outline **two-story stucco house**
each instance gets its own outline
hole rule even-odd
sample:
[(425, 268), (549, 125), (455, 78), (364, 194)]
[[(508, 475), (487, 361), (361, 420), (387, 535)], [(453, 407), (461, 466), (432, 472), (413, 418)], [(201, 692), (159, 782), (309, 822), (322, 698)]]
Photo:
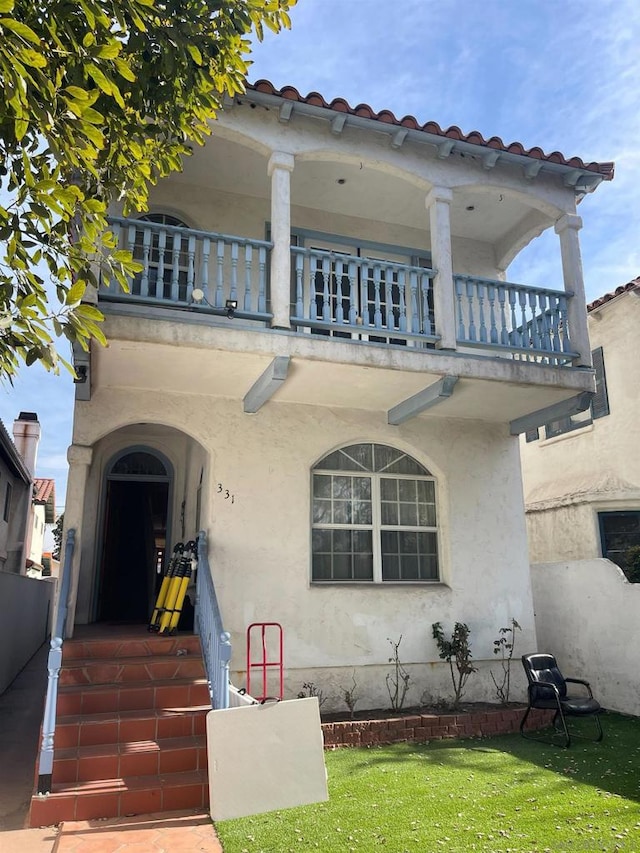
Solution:
[[(135, 219), (111, 218), (121, 246), (132, 250), (143, 266), (126, 294), (105, 282), (97, 295), (109, 343), (80, 362), (65, 520), (78, 534), (73, 566), (70, 624), (148, 621), (157, 589), (158, 567), (176, 542), (208, 531), (209, 559), (225, 626), (232, 636), (232, 679), (240, 687), (246, 679), (245, 632), (252, 622), (278, 622), (284, 629), (285, 695), (294, 695), (309, 681), (335, 699), (356, 673), (362, 707), (388, 706), (389, 639), (403, 638), (400, 653), (414, 680), (407, 702), (449, 696), (448, 673), (438, 659), (430, 624), (468, 622), (480, 673), (469, 682), (469, 698), (494, 696), (486, 668), (497, 631), (514, 616), (523, 628), (522, 647), (536, 646), (517, 435), (586, 406), (594, 386), (575, 203), (613, 175), (613, 166), (490, 139), (350, 104), (259, 81), (223, 109), (205, 146), (184, 164), (184, 171), (152, 188), (150, 211)], [(557, 234), (564, 278), (545, 289), (507, 282), (507, 268), (523, 247), (549, 227)]]
[[(62, 554), (62, 602), (69, 605), (60, 679), (61, 606), (50, 657), (50, 689), (31, 825), (207, 805), (209, 798), (204, 718), (212, 706), (225, 707), (230, 632), (232, 681), (239, 689), (247, 684), (247, 662), (278, 664), (279, 648), (273, 627), (247, 655), (246, 632), (254, 623), (278, 623), (283, 630), (284, 696), (321, 691), (329, 699), (323, 710), (339, 709), (355, 680), (359, 709), (390, 706), (387, 680), (394, 643), (411, 679), (405, 705), (452, 698), (449, 675), (432, 638), (431, 623), (467, 622), (477, 672), (468, 682), (467, 699), (495, 699), (489, 672), (496, 633), (514, 617), (524, 630), (517, 640), (524, 651), (538, 646), (529, 568), (518, 435), (588, 408), (595, 387), (582, 274), (576, 204), (613, 174), (613, 163), (594, 163), (417, 120), (283, 88), (261, 81), (227, 104), (212, 126), (212, 137), (185, 163), (183, 171), (152, 188), (149, 212), (126, 220), (114, 208), (111, 221), (121, 247), (131, 250), (142, 266), (125, 294), (104, 280), (95, 298), (104, 312), (108, 346), (76, 357), (78, 377), (65, 518), (69, 538)], [(195, 625), (200, 636), (152, 636), (145, 631), (168, 556), (177, 542), (193, 539), (200, 530)], [(549, 227), (556, 231), (564, 276), (546, 289), (508, 282), (508, 265), (525, 246)], [(256, 668), (257, 695), (279, 693), (279, 667)]]

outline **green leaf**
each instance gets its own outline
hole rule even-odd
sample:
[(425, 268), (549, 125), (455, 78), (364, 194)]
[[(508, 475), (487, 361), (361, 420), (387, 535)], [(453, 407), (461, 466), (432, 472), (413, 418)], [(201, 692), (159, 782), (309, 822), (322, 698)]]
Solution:
[(44, 56), (31, 48), (25, 47), (17, 51), (16, 55), (22, 62), (29, 66), (37, 68), (43, 68), (47, 67), (47, 61)]
[(86, 291), (86, 286), (84, 282), (80, 281), (73, 285), (68, 291), (66, 295), (65, 302), (66, 305), (72, 305), (80, 302)]
[(92, 55), (100, 59), (113, 59), (118, 56), (121, 51), (121, 45), (115, 41), (110, 44), (104, 44), (99, 46), (94, 50), (92, 51)]
[(65, 92), (73, 99), (77, 101), (89, 101), (89, 95), (86, 90), (74, 85), (70, 85), (65, 88)]
[(109, 95), (114, 94), (114, 86), (97, 66), (93, 65), (85, 65), (85, 68), (88, 74), (105, 94)]
[(9, 18), (0, 18), (0, 28), (8, 29), (20, 37), (40, 48), (40, 39), (30, 27), (22, 22)]
[(192, 58), (198, 65), (202, 65), (202, 55), (200, 51), (196, 45), (191, 44), (187, 44), (187, 49)]

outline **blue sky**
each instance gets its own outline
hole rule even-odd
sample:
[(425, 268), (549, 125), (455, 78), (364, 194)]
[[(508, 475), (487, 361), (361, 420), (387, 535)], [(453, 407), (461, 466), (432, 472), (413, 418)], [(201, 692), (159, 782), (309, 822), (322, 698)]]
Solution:
[[(498, 135), (507, 143), (515, 140), (586, 160), (616, 161), (616, 178), (585, 198), (578, 210), (584, 221), (581, 239), (587, 296), (590, 300), (640, 275), (640, 216), (637, 212), (637, 188), (640, 182), (640, 4), (635, 0), (406, 0), (301, 0), (291, 13), (292, 29), (255, 46), (249, 80), (268, 79), (278, 87), (294, 85), (303, 95), (316, 90), (327, 98), (344, 97), (353, 105), (364, 102), (376, 109), (390, 108), (398, 117), (411, 113), (421, 121), (434, 120), (444, 128), (455, 124), (465, 132), (478, 129), (485, 137)], [(38, 411), (43, 431), (38, 462), (38, 475), (56, 478), (57, 504), (63, 505), (66, 479), (66, 449), (71, 439), (73, 384), (69, 375), (51, 376), (34, 367), (23, 370), (13, 387), (0, 387), (0, 416), (9, 429), (19, 410)], [(508, 271), (510, 280), (555, 287), (562, 286), (557, 235), (548, 233), (522, 252)]]

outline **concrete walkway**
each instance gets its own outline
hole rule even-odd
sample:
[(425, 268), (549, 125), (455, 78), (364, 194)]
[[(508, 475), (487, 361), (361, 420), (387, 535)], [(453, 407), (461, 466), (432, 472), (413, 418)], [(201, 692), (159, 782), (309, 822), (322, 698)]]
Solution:
[[(26, 825), (31, 797), (33, 791), (35, 766), (39, 745), (39, 734), (43, 716), (47, 679), (47, 659), (49, 646), (46, 642), (28, 663), (5, 692), (0, 697), (0, 831), (23, 829)], [(0, 848), (4, 851), (4, 836)]]
[(209, 815), (190, 811), (137, 816), (96, 821), (66, 822), (57, 827), (26, 829), (29, 807), (34, 785), (35, 767), (46, 692), (48, 642), (35, 655), (0, 698), (0, 853), (223, 853)]
[(11, 685), (0, 697), (0, 850), (4, 853), (51, 853), (58, 835), (57, 828), (26, 829), (31, 796), (34, 788), (34, 777), (47, 681), (47, 660), (49, 644), (45, 643), (24, 668)]

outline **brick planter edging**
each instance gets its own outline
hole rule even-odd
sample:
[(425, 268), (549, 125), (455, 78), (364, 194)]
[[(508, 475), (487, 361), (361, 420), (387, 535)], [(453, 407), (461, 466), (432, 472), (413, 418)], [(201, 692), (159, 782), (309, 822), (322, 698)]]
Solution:
[[(398, 742), (425, 742), (447, 738), (486, 737), (519, 731), (520, 723), (525, 711), (525, 707), (444, 714), (417, 714), (368, 720), (359, 720), (322, 723), (325, 749), (383, 744)], [(542, 728), (551, 722), (552, 712), (534, 709), (530, 714), (526, 730)]]

